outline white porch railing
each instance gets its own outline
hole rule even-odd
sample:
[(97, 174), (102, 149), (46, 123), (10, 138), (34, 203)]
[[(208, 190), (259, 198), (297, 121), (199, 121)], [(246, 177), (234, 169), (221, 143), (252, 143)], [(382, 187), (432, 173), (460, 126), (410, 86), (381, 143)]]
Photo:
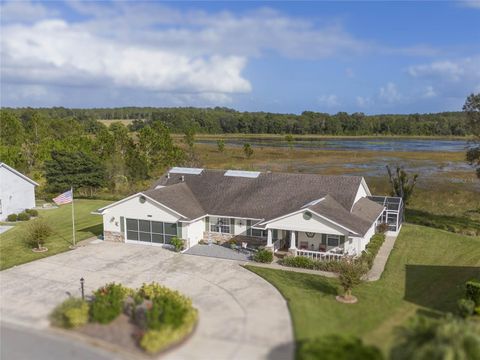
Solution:
[(297, 249), (296, 253), (298, 257), (299, 256), (303, 256), (312, 258), (314, 260), (328, 260), (326, 261), (335, 260), (339, 260), (343, 258), (345, 254), (340, 254), (328, 252), (312, 251), (311, 250)]
[(273, 247), (275, 253), (276, 252), (280, 249), (285, 245), (285, 239), (279, 239), (277, 240), (273, 243)]

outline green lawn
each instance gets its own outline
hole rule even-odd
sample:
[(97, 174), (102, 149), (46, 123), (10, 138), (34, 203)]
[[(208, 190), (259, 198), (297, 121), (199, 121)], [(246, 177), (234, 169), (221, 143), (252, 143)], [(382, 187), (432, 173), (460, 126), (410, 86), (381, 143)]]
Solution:
[(353, 292), (359, 299), (358, 304), (348, 305), (339, 303), (334, 299), (339, 289), (337, 280), (319, 276), (267, 269), (248, 266), (250, 270), (261, 276), (278, 288), (288, 302), (292, 317), (296, 339), (300, 341), (328, 334), (349, 334), (361, 337), (366, 342), (376, 345), (384, 351), (388, 351), (394, 339), (394, 328), (404, 323), (411, 316), (418, 312), (433, 316), (450, 311), (455, 311), (457, 299), (463, 294), (462, 283), (475, 276), (480, 277), (480, 238), (464, 236), (422, 226), (405, 224), (397, 240), (381, 279), (376, 282), (362, 283)]
[[(20, 222), (16, 224), (14, 228), (0, 235), (0, 270), (31, 261), (56, 254), (68, 250), (72, 240), (71, 209), (71, 205), (63, 205), (57, 209), (39, 211), (39, 216), (47, 220), (55, 232), (48, 240), (45, 246), (50, 250), (45, 253), (34, 253), (24, 243), (22, 239), (22, 233), (25, 226), (28, 222)], [(98, 215), (91, 215), (90, 212), (104, 206), (110, 202), (102, 200), (87, 200), (81, 199), (75, 201), (75, 214), (76, 236), (77, 241), (85, 239), (102, 233), (102, 217)]]

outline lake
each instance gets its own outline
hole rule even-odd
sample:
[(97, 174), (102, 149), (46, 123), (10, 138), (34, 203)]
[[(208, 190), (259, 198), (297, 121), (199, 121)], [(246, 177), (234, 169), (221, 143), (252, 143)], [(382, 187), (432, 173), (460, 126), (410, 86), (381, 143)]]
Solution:
[[(296, 140), (290, 145), (295, 148), (325, 150), (330, 150), (387, 151), (396, 152), (401, 151), (405, 152), (410, 151), (416, 152), (421, 151), (427, 152), (431, 151), (438, 152), (464, 152), (468, 144), (468, 140), (434, 139), (419, 139), (397, 138), (382, 138), (378, 139), (372, 138), (360, 138), (356, 139), (348, 138), (307, 138), (303, 137), (294, 139)], [(288, 142), (274, 138), (257, 138), (250, 137), (246, 138), (227, 138), (224, 140), (226, 145), (235, 146), (242, 146), (247, 142), (256, 147), (289, 147)], [(206, 144), (216, 144), (216, 140), (210, 139), (199, 139), (195, 142)]]

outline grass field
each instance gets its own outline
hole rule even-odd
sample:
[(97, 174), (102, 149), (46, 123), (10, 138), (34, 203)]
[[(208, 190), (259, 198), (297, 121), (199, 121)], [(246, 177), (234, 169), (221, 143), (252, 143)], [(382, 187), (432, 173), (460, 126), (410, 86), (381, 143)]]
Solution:
[[(45, 246), (50, 250), (45, 253), (35, 253), (23, 243), (22, 236), (24, 229), (28, 222), (18, 222), (14, 228), (0, 235), (0, 270), (41, 258), (62, 252), (67, 251), (72, 242), (71, 209), (71, 205), (64, 205), (56, 209), (39, 211), (39, 216), (45, 219), (51, 226), (55, 232), (47, 241)], [(80, 199), (75, 201), (75, 214), (76, 236), (77, 241), (101, 234), (102, 232), (102, 217), (97, 215), (91, 215), (90, 212), (99, 208), (109, 203), (108, 201), (98, 200), (86, 200)]]
[(339, 289), (338, 280), (318, 276), (247, 266), (250, 270), (261, 276), (278, 288), (287, 300), (293, 321), (295, 337), (299, 341), (329, 334), (349, 334), (361, 337), (367, 343), (376, 345), (387, 353), (394, 339), (394, 329), (416, 313), (421, 313), (436, 316), (443, 313), (455, 311), (457, 299), (463, 295), (462, 283), (475, 276), (480, 277), (480, 238), (469, 237), (421, 226), (405, 224), (397, 240), (381, 279), (376, 282), (365, 282), (352, 291), (359, 299), (358, 304), (348, 305), (339, 303), (334, 299)]

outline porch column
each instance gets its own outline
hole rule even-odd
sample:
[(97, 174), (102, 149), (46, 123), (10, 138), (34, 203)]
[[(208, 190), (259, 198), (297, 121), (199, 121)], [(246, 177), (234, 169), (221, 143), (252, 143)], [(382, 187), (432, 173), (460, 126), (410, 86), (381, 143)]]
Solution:
[(296, 235), (295, 231), (291, 231), (290, 239), (290, 243), (289, 252), (293, 254), (294, 255), (296, 255), (296, 249), (297, 251), (296, 244)]
[(272, 229), (267, 229), (267, 242), (266, 249), (267, 249), (273, 252), (273, 248), (272, 235)]

